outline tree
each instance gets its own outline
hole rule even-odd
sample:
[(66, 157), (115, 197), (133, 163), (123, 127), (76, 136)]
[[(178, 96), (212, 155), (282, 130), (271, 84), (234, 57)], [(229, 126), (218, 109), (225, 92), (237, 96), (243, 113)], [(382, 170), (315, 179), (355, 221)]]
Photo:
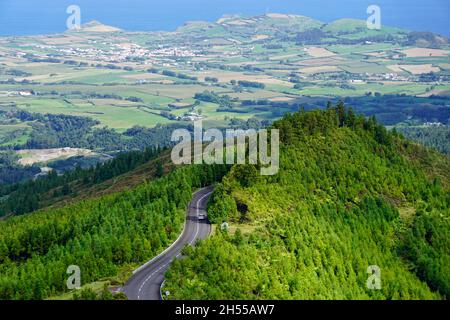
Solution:
[(164, 167), (162, 161), (158, 161), (156, 165), (156, 174), (155, 172), (156, 177), (162, 177), (164, 173)]

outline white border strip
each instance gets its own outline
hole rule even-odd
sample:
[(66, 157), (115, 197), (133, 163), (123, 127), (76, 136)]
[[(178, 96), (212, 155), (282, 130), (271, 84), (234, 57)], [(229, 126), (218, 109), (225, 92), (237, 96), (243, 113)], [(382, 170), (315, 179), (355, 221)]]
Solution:
[(162, 288), (164, 287), (166, 280), (164, 280), (161, 285), (160, 288), (160, 300), (164, 300), (162, 293)]

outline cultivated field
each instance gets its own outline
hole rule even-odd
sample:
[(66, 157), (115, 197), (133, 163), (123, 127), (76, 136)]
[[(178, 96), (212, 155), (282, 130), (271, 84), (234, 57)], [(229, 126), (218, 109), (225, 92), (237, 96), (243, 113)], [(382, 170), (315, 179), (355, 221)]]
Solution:
[(410, 58), (421, 57), (446, 57), (450, 54), (450, 50), (444, 50), (428, 48), (410, 48), (412, 49), (407, 49), (402, 51), (403, 54)]
[[(99, 127), (107, 127), (122, 132), (134, 126), (151, 128), (155, 126), (188, 122), (186, 113), (201, 112), (205, 122), (227, 126), (234, 119), (274, 120), (289, 110), (296, 110), (298, 104), (307, 97), (356, 97), (368, 94), (398, 94), (430, 96), (430, 92), (441, 93), (448, 91), (449, 46), (434, 44), (432, 48), (406, 44), (404, 31), (388, 27), (379, 34), (361, 29), (362, 21), (344, 20), (324, 25), (312, 19), (290, 15), (269, 14), (265, 16), (250, 18), (225, 17), (216, 23), (191, 22), (173, 32), (146, 33), (141, 31), (131, 33), (95, 22), (87, 24), (82, 31), (31, 37), (0, 38), (0, 112), (14, 108), (42, 114), (61, 114), (87, 117), (100, 121)], [(0, 145), (12, 145), (26, 140), (31, 129), (30, 124), (25, 121), (13, 125), (0, 122), (0, 136), (9, 136), (8, 141), (0, 140)], [(233, 99), (231, 107), (216, 101), (195, 101), (194, 96), (206, 91)], [(264, 106), (242, 107), (242, 101), (264, 100), (279, 107)], [(436, 73), (436, 79), (421, 83), (420, 77), (431, 72)], [(324, 34), (314, 40), (314, 29), (321, 29)], [(371, 40), (381, 35), (389, 35), (392, 39)], [(301, 36), (297, 33), (308, 30), (312, 33)]]

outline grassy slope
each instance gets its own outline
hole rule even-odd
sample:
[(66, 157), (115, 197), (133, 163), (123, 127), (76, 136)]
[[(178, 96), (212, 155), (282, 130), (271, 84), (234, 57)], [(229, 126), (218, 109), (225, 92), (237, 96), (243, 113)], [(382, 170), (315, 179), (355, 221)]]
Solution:
[[(432, 191), (432, 179), (439, 176), (444, 186), (449, 186), (450, 159), (414, 144), (400, 142), (393, 151), (378, 143), (368, 133), (352, 131), (348, 128), (338, 128), (323, 134), (319, 132), (298, 139), (294, 138), (282, 148), (280, 173), (275, 177), (249, 179), (251, 170), (236, 166), (219, 188), (209, 212), (213, 220), (222, 207), (228, 216), (216, 218), (216, 222), (230, 220), (234, 229), (240, 225), (245, 229), (241, 234), (232, 236), (218, 232), (196, 249), (187, 252), (188, 258), (174, 264), (167, 275), (166, 287), (175, 299), (430, 299), (440, 298), (414, 270), (414, 264), (397, 251), (404, 234), (408, 233), (415, 211), (425, 207), (429, 210), (448, 217), (448, 204), (449, 190)], [(382, 289), (373, 291), (366, 288), (367, 268), (371, 265), (379, 265), (382, 271)], [(448, 261), (448, 250), (441, 253), (442, 261)], [(296, 124), (291, 133), (298, 132), (300, 125)], [(256, 227), (256, 231), (249, 230), (249, 225)], [(444, 265), (444, 272), (448, 274), (450, 270)]]
[(170, 152), (165, 151), (158, 157), (126, 173), (100, 183), (89, 186), (87, 186), (80, 181), (75, 181), (70, 184), (70, 188), (72, 192), (68, 195), (55, 198), (53, 194), (61, 188), (51, 189), (46, 195), (42, 196), (44, 208), (57, 208), (88, 199), (96, 198), (110, 194), (117, 193), (127, 189), (132, 189), (141, 184), (147, 181), (152, 181), (155, 177), (157, 163), (164, 163), (164, 172), (171, 172), (175, 167), (170, 160)]

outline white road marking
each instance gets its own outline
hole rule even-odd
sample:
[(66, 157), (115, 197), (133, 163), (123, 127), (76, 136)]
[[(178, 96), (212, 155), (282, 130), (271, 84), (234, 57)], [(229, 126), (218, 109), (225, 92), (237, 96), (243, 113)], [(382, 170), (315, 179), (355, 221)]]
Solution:
[[(209, 192), (199, 199), (196, 204), (196, 215), (198, 218), (199, 214), (199, 202), (212, 193), (213, 192)], [(196, 227), (196, 232), (193, 239), (190, 242), (190, 244), (191, 246), (196, 239), (198, 235), (199, 229), (199, 224), (197, 220)]]
[(140, 296), (139, 295), (145, 285), (148, 281), (149, 280), (157, 273), (162, 269), (166, 267), (169, 263), (167, 263), (165, 264), (148, 276), (141, 285), (138, 292), (139, 292), (138, 297), (139, 300), (140, 298)]
[[(170, 262), (163, 265), (155, 271), (148, 276), (144, 281), (139, 288), (138, 293), (138, 300), (140, 300), (140, 294), (143, 288), (150, 279), (157, 273), (162, 269), (169, 265), (171, 263)], [(199, 199), (196, 204), (196, 214), (197, 218), (199, 214), (199, 202), (209, 195), (213, 193), (211, 191)], [(194, 237), (191, 241), (190, 244), (191, 246), (196, 239), (199, 231), (199, 224), (197, 220), (196, 227), (196, 232)], [(176, 258), (178, 258), (181, 254), (181, 253), (177, 253)]]

